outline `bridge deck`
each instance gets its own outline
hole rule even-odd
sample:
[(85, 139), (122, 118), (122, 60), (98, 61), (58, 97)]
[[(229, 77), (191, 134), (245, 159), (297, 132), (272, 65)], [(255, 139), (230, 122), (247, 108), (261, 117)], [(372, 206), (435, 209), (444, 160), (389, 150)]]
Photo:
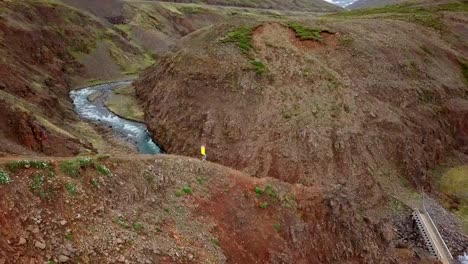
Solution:
[(420, 212), (419, 210), (415, 210), (414, 215), (417, 222), (418, 226), (431, 253), (435, 255), (443, 264), (451, 264), (453, 259), (451, 254), (432, 220), (429, 215), (425, 212)]

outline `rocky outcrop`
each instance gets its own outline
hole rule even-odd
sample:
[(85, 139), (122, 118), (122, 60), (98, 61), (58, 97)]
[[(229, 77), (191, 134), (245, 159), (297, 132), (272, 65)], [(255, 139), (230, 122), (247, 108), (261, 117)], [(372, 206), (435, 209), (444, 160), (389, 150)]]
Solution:
[[(75, 155), (86, 148), (93, 149), (91, 145), (82, 143), (77, 139), (71, 137), (71, 135), (62, 134), (47, 128), (41, 124), (29, 113), (8, 106), (8, 104), (4, 101), (0, 100), (0, 111), (2, 114), (0, 118), (0, 126), (9, 128), (8, 130), (4, 128), (1, 132), (3, 140), (8, 139), (17, 144), (33, 152), (42, 153), (47, 155), (68, 156)], [(8, 152), (11, 150), (6, 146), (0, 146), (0, 152)]]

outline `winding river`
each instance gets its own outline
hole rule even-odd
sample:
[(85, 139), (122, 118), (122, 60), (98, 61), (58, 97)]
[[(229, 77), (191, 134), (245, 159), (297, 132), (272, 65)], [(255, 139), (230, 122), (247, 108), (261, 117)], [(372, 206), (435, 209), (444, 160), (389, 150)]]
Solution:
[[(161, 153), (161, 150), (153, 140), (145, 124), (120, 117), (108, 110), (104, 103), (105, 100), (113, 89), (125, 84), (130, 84), (132, 81), (121, 81), (93, 86), (71, 91), (70, 96), (72, 99), (75, 106), (75, 110), (81, 118), (85, 119), (94, 123), (110, 127), (117, 136), (134, 145), (141, 154), (154, 154)], [(103, 94), (93, 101), (88, 100), (88, 96), (96, 92), (100, 92)]]

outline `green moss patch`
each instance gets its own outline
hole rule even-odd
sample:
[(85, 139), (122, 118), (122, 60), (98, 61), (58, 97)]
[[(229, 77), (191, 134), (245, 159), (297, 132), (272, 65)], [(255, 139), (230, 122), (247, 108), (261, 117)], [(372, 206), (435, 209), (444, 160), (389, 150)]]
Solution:
[(461, 167), (456, 167), (449, 170), (441, 177), (440, 182), (441, 187), (444, 192), (449, 194), (454, 195), (468, 203), (468, 166), (459, 166)]
[(251, 64), (254, 70), (257, 74), (258, 75), (264, 75), (266, 72), (267, 71), (266, 66), (262, 61), (255, 59), (254, 60), (250, 60), (250, 64)]
[(444, 173), (440, 179), (440, 186), (442, 191), (454, 200), (456, 207), (451, 209), (464, 221), (467, 232), (468, 230), (468, 166), (460, 166), (449, 169), (446, 173)]
[(287, 25), (295, 32), (296, 36), (297, 37), (301, 40), (313, 40), (321, 42), (322, 40), (320, 33), (324, 32), (323, 30), (312, 28), (307, 27), (297, 22), (292, 22)]
[(112, 176), (112, 172), (105, 166), (94, 160), (90, 158), (76, 158), (78, 159), (64, 161), (60, 165), (60, 170), (65, 174), (73, 178), (77, 178), (80, 174), (80, 170), (90, 167), (95, 167), (96, 170), (100, 173), (107, 176)]
[(244, 26), (243, 26), (229, 32), (223, 39), (222, 41), (225, 42), (229, 42), (236, 43), (242, 52), (248, 54), (253, 47), (252, 44), (252, 40), (253, 28)]

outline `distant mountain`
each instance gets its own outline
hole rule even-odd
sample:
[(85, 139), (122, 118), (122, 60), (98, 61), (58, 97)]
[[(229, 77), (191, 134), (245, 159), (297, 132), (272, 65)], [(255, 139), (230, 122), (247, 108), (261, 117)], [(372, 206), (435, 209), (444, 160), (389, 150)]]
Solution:
[[(351, 4), (347, 6), (347, 8), (354, 9), (363, 8), (376, 7), (403, 2), (403, 0), (359, 0), (355, 1)], [(345, 0), (340, 0), (343, 1), (347, 1)]]
[(326, 0), (326, 1), (342, 7), (347, 7), (359, 0)]
[[(379, 7), (383, 6), (388, 5), (403, 3), (410, 5), (417, 6), (433, 6), (454, 3), (462, 3), (468, 1), (466, 0), (358, 0), (346, 7), (351, 9), (368, 8)], [(345, 0), (336, 0), (339, 1), (347, 1)], [(331, 0), (329, 1), (333, 1), (335, 0)]]
[[(212, 5), (230, 6), (241, 7), (253, 8), (272, 9), (283, 10), (306, 11), (316, 12), (331, 11), (338, 11), (341, 9), (338, 5), (340, 4), (331, 4), (330, 0), (326, 1), (322, 0), (258, 0), (254, 1), (236, 0), (161, 0), (164, 2), (191, 3), (200, 3)], [(333, 0), (333, 2), (347, 2), (354, 1), (356, 0)]]

